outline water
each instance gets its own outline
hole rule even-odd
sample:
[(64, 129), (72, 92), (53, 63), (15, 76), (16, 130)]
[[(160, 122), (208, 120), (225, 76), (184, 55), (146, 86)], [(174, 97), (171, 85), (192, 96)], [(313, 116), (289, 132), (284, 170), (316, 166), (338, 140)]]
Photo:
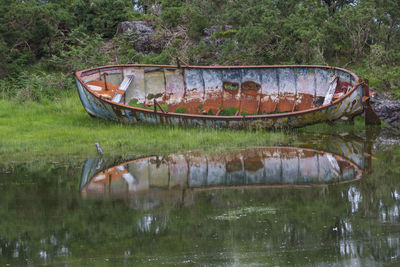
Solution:
[(398, 265), (400, 261), (400, 153), (396, 150), (375, 151), (370, 158), (372, 143), (365, 139), (336, 136), (309, 138), (298, 145), (279, 147), (261, 147), (210, 153), (199, 151), (179, 152), (167, 155), (153, 155), (123, 159), (92, 159), (68, 162), (41, 162), (3, 166), (0, 171), (0, 265), (42, 264), (63, 265), (152, 265), (265, 266), (343, 266)]

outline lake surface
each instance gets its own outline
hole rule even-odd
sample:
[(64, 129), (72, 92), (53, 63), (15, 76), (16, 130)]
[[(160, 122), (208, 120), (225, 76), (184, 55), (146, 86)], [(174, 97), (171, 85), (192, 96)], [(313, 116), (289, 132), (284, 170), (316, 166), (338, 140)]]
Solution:
[(344, 135), (340, 136), (325, 136), (300, 139), (297, 143), (271, 147), (254, 147), (218, 152), (186, 151), (163, 155), (136, 156), (131, 158), (94, 158), (62, 162), (17, 163), (0, 167), (0, 265), (43, 264), (62, 265), (150, 265), (265, 266), (356, 266), (387, 265), (398, 266), (400, 259), (400, 149), (371, 150), (374, 140), (366, 138)]

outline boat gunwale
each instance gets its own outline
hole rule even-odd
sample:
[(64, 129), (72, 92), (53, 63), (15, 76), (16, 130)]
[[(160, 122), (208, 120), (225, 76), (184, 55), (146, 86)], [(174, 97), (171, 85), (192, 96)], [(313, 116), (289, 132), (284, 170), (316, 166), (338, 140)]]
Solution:
[[(326, 109), (341, 102), (351, 95), (362, 83), (356, 74), (346, 69), (338, 67), (318, 65), (259, 65), (237, 66), (187, 66), (167, 65), (143, 64), (120, 64), (118, 65), (107, 65), (83, 70), (75, 72), (74, 76), (87, 91), (99, 100), (118, 107), (141, 112), (169, 116), (191, 118), (196, 118), (216, 120), (239, 120), (248, 119), (252, 120), (268, 118), (276, 118), (287, 117), (297, 115), (302, 115), (308, 113)], [(328, 69), (339, 70), (349, 74), (355, 79), (352, 89), (336, 100), (326, 105), (315, 107), (300, 111), (270, 114), (250, 115), (224, 116), (209, 115), (184, 113), (164, 112), (157, 110), (156, 111), (127, 105), (119, 103), (100, 97), (90, 90), (81, 78), (81, 75), (90, 71), (97, 71), (103, 69), (122, 68), (126, 68), (129, 67), (152, 67), (184, 69), (236, 69), (267, 68), (294, 68), (298, 67)]]

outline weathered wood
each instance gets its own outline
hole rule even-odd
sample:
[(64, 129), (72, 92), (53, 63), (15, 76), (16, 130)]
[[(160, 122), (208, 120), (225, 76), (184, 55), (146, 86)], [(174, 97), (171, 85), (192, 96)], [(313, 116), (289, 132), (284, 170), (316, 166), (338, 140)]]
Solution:
[(156, 109), (157, 105), (158, 106), (160, 110), (164, 113), (166, 113), (166, 112), (162, 107), (156, 100), (155, 98), (154, 100), (154, 111), (156, 112), (157, 107)]
[(333, 98), (333, 96), (336, 90), (337, 80), (338, 82), (338, 76), (336, 75), (335, 74), (329, 84), (329, 87), (324, 99), (323, 105), (326, 105), (331, 103)]
[(370, 103), (369, 83), (368, 79), (365, 79), (363, 82), (363, 98), (365, 117), (365, 124), (368, 125), (380, 125), (381, 123), (381, 121), (377, 114), (374, 111)]

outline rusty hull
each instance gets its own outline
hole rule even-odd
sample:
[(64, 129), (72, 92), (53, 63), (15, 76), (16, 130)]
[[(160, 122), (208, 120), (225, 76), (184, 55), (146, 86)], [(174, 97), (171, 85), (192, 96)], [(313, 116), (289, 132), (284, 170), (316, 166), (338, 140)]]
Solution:
[[(311, 124), (337, 120), (343, 117), (352, 118), (364, 111), (363, 97), (368, 85), (360, 81), (355, 74), (344, 69), (334, 67), (297, 65), (291, 66), (216, 66), (212, 67), (159, 65), (115, 65), (80, 71), (74, 74), (81, 101), (86, 111), (92, 116), (128, 123), (146, 122), (146, 123), (240, 129), (265, 129), (289, 127), (300, 127)], [(118, 91), (118, 86), (127, 75), (133, 75), (133, 80), (124, 94), (119, 103), (111, 101), (112, 94)], [(330, 104), (321, 106), (333, 77), (339, 77), (333, 100)], [(152, 106), (156, 103), (168, 105), (170, 112), (164, 112), (158, 106), (151, 110), (127, 105), (131, 99), (137, 99), (137, 102)], [(239, 111), (233, 116), (218, 116), (224, 107), (234, 107)], [(187, 113), (174, 113), (177, 107), (185, 107)], [(96, 92), (91, 85), (99, 86), (101, 90)], [(105, 92), (107, 88), (107, 93), (102, 95), (98, 92)], [(245, 112), (252, 115), (240, 115)]]

